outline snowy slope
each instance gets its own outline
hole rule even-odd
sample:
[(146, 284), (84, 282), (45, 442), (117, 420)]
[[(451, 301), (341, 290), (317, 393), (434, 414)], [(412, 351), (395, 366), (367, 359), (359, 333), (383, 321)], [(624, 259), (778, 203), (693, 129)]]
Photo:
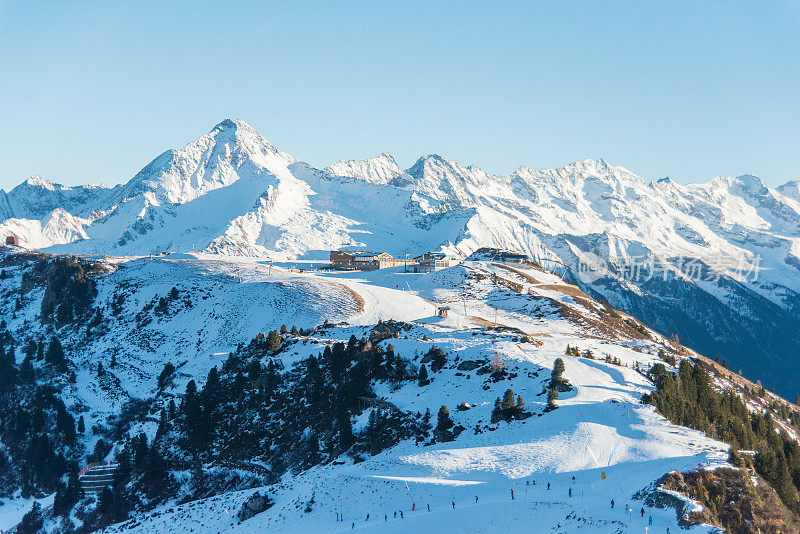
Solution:
[(337, 176), (361, 179), (371, 183), (383, 185), (391, 184), (398, 187), (402, 187), (409, 184), (411, 179), (406, 172), (401, 169), (392, 156), (386, 153), (383, 153), (378, 156), (365, 160), (357, 160), (341, 161), (324, 168), (327, 173)]
[[(277, 356), (287, 368), (333, 342), (367, 335), (376, 321), (394, 319), (412, 323), (402, 336), (384, 341), (418, 367), (423, 353), (434, 344), (447, 352), (448, 364), (423, 388), (413, 381), (374, 384), (379, 396), (402, 411), (420, 412), (446, 405), (456, 423), (467, 429), (452, 442), (423, 446), (409, 439), (358, 464), (348, 457), (295, 475), (288, 471), (277, 484), (258, 489), (274, 497), (275, 506), (240, 525), (234, 515), (254, 489), (228, 491), (183, 505), (170, 501), (107, 530), (111, 532), (261, 532), (341, 532), (354, 526), (362, 531), (419, 532), (518, 532), (538, 528), (563, 532), (641, 532), (649, 515), (658, 529), (677, 529), (681, 509), (647, 507), (644, 519), (638, 513), (644, 502), (633, 495), (673, 469), (724, 465), (728, 447), (697, 432), (669, 424), (639, 399), (654, 386), (642, 373), (658, 361), (657, 351), (676, 347), (654, 332), (644, 336), (602, 313), (602, 306), (552, 273), (477, 261), (426, 275), (394, 269), (364, 273), (297, 272), (284, 266), (240, 258), (203, 254), (175, 254), (153, 257), (106, 257), (112, 271), (100, 277), (95, 303), (105, 318), (100, 335), (86, 336), (81, 324), (58, 332), (79, 370), (76, 382), (62, 393), (71, 411), (84, 406), (87, 430), (116, 412), (129, 397), (146, 398), (156, 393), (156, 378), (167, 360), (178, 368), (170, 394), (182, 392), (191, 378), (199, 382), (238, 345), (282, 323), (310, 328), (327, 321), (338, 324), (306, 336)], [(33, 292), (8, 319), (9, 330), (20, 337), (48, 330), (38, 323), (41, 294)], [(489, 423), (493, 401), (509, 387), (523, 397), (532, 417), (520, 421)], [(558, 357), (566, 362), (565, 376), (575, 388), (559, 396), (557, 411), (546, 412), (543, 392)], [(501, 358), (506, 375), (498, 380), (459, 365), (468, 362), (483, 364)], [(18, 283), (27, 266), (10, 267), (3, 287)], [(568, 344), (593, 352), (596, 359), (563, 355)], [(448, 318), (434, 318), (437, 304), (451, 306)], [(13, 294), (0, 297), (3, 311), (16, 306)], [(178, 295), (159, 308), (159, 300), (174, 288)], [(17, 511), (0, 508), (0, 517), (18, 518)], [(145, 423), (138, 430), (154, 433), (155, 423)], [(605, 356), (619, 359), (621, 366), (602, 361)], [(367, 421), (366, 412), (353, 425), (357, 429)], [(96, 373), (98, 362), (107, 370), (102, 377)], [(464, 412), (456, 407), (463, 402), (472, 406)], [(700, 524), (692, 532), (712, 531)], [(626, 503), (636, 512), (624, 512)]]

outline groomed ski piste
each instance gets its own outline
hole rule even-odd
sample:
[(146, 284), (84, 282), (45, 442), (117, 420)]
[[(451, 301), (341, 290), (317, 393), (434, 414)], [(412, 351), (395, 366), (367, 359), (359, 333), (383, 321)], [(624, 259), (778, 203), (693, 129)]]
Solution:
[[(82, 348), (77, 382), (62, 393), (67, 404), (88, 406), (86, 429), (103, 420), (130, 398), (154, 395), (156, 377), (168, 359), (178, 366), (173, 392), (182, 392), (190, 378), (201, 381), (239, 343), (283, 324), (309, 328), (326, 322), (330, 325), (279, 354), (287, 367), (334, 342), (367, 335), (377, 321), (398, 320), (412, 324), (400, 337), (383, 341), (418, 366), (422, 355), (434, 344), (447, 352), (447, 365), (423, 388), (412, 380), (395, 389), (384, 383), (374, 384), (380, 398), (397, 408), (421, 413), (447, 406), (455, 423), (466, 428), (454, 441), (426, 446), (408, 440), (356, 464), (347, 456), (298, 474), (286, 473), (278, 484), (222, 494), (183, 504), (170, 503), (106, 529), (110, 532), (341, 532), (353, 530), (383, 532), (653, 532), (677, 531), (680, 517), (697, 503), (660, 508), (645, 507), (642, 497), (657, 490), (653, 483), (669, 471), (724, 466), (729, 447), (690, 429), (672, 425), (639, 399), (654, 387), (643, 373), (660, 360), (656, 353), (671, 344), (653, 331), (646, 337), (626, 337), (623, 332), (599, 332), (601, 306), (551, 273), (535, 269), (512, 269), (489, 262), (471, 262), (434, 273), (412, 274), (398, 268), (369, 272), (331, 272), (296, 263), (282, 263), (199, 254), (104, 258), (115, 270), (99, 279), (98, 306), (117, 306), (106, 333)], [(494, 400), (509, 388), (522, 396), (531, 418), (490, 423)], [(191, 304), (146, 322), (136, 318), (146, 304), (174, 288)], [(565, 360), (565, 377), (575, 389), (560, 395), (556, 410), (545, 412), (546, 388), (555, 359)], [(240, 523), (235, 514), (255, 491), (268, 494), (275, 504), (266, 511)], [(507, 377), (497, 381), (457, 367), (463, 361), (484, 363), (501, 360)], [(92, 370), (93, 361), (104, 358), (115, 352), (114, 384), (100, 384)], [(33, 323), (38, 305), (34, 298), (8, 322), (15, 332)], [(594, 359), (564, 355), (567, 344), (593, 352)], [(157, 423), (148, 421), (130, 432), (154, 435)], [(6, 529), (17, 516), (3, 506), (0, 511)], [(355, 432), (367, 424), (369, 408), (354, 420)], [(692, 532), (713, 532), (713, 526), (693, 525)], [(439, 306), (450, 307), (446, 318), (434, 316)], [(617, 358), (622, 366), (604, 362), (605, 357)]]

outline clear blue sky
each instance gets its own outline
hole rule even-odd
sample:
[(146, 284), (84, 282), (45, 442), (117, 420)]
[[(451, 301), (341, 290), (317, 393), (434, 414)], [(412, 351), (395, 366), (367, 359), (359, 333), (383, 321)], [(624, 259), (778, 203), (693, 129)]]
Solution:
[(800, 2), (421, 2), (244, 2), (231, 7), (229, 2), (0, 2), (0, 186), (7, 189), (33, 173), (68, 184), (125, 181), (165, 149), (181, 147), (227, 117), (245, 120), (278, 147), (316, 166), (389, 152), (405, 167), (422, 154), (434, 153), (495, 172), (509, 172), (521, 164), (547, 168), (590, 157), (602, 157), (650, 179), (668, 175), (681, 182), (704, 181), (713, 176), (757, 173), (771, 186), (800, 177)]

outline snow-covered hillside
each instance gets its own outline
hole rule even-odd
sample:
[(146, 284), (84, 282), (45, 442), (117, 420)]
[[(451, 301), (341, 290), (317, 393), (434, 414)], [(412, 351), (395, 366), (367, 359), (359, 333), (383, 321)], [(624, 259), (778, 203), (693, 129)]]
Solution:
[[(76, 272), (73, 280), (94, 280), (90, 307), (62, 310), (81, 295), (53, 266), (75, 269), (70, 260), (3, 252), (0, 303), (7, 331), (20, 348), (15, 354), (20, 373), (32, 360), (36, 381), (51, 380), (67, 410), (86, 423), (77, 444), (78, 456), (100, 450), (106, 462), (118, 461), (140, 434), (166, 457), (168, 483), (155, 494), (130, 482), (130, 519), (108, 527), (110, 532), (286, 532), (393, 531), (520, 532), (532, 529), (562, 532), (642, 532), (652, 518), (652, 532), (692, 525), (691, 532), (713, 532), (713, 527), (696, 523), (703, 506), (659, 488), (657, 481), (670, 471), (712, 470), (727, 466), (728, 445), (667, 421), (641, 398), (655, 389), (647, 373), (654, 365), (697, 356), (540, 268), (475, 261), (433, 273), (413, 274), (399, 268), (360, 273), (296, 269), (294, 262), (278, 263), (201, 253), (107, 257)], [(193, 382), (204, 399), (213, 374), (225, 385), (244, 357), (257, 356), (235, 380), (261, 381), (251, 368), (281, 369), (287, 390), (272, 401), (258, 388), (245, 388), (232, 414), (246, 415), (266, 402), (274, 402), (268, 414), (281, 414), (299, 390), (312, 399), (316, 390), (302, 384), (313, 374), (310, 365), (338, 343), (364, 355), (397, 354), (404, 372), (360, 384), (376, 396), (356, 398), (348, 419), (356, 439), (350, 451), (337, 451), (338, 433), (285, 419), (278, 428), (299, 439), (284, 444), (279, 431), (268, 446), (245, 447), (250, 429), (228, 442), (227, 433), (246, 422), (226, 417), (205, 455), (183, 460), (184, 435), (177, 411), (184, 411)], [(29, 345), (57, 336), (65, 348), (67, 376), (54, 373), (49, 350), (43, 360), (24, 356)], [(79, 501), (69, 520), (75, 524), (108, 521), (92, 497)], [(0, 508), (0, 528), (8, 529), (32, 501), (18, 492)], [(377, 420), (418, 430), (369, 449)], [(256, 490), (273, 502), (267, 510), (241, 522), (237, 515)], [(280, 336), (280, 348), (263, 353), (258, 336), (283, 325), (299, 327)], [(442, 406), (448, 408), (453, 430), (426, 429), (423, 412), (437, 413)], [(495, 419), (496, 406), (510, 389), (519, 398), (508, 419)], [(549, 397), (558, 358), (564, 362), (563, 382), (555, 402)], [(66, 521), (55, 517), (45, 520), (51, 530), (65, 529)], [(722, 372), (720, 387), (735, 390), (736, 384)], [(316, 464), (303, 455), (315, 441)], [(760, 410), (772, 410), (768, 394)], [(436, 314), (443, 306), (449, 308), (446, 318)], [(418, 375), (424, 363), (429, 379)], [(316, 409), (300, 400), (305, 412)], [(275, 424), (265, 419), (255, 427)]]
[[(277, 149), (244, 122), (227, 120), (184, 148), (164, 152), (124, 185), (111, 188), (93, 186), (69, 188), (32, 178), (7, 194), (0, 191), (0, 237), (17, 234), (23, 246), (58, 252), (104, 254), (148, 254), (165, 250), (179, 251), (198, 250), (219, 254), (275, 259), (316, 258), (342, 246), (358, 246), (398, 255), (440, 250), (464, 257), (482, 246), (510, 249), (570, 266), (572, 279), (590, 293), (636, 315), (665, 335), (677, 334), (684, 343), (704, 353), (726, 359), (738, 369), (791, 397), (800, 389), (800, 373), (773, 372), (778, 365), (795, 369), (800, 348), (800, 225), (800, 195), (796, 181), (773, 189), (753, 175), (714, 179), (704, 184), (680, 185), (667, 178), (650, 182), (601, 159), (578, 162), (555, 169), (536, 170), (522, 166), (509, 175), (496, 175), (434, 155), (426, 155), (405, 171), (386, 153), (365, 161), (342, 161), (321, 171)], [(582, 265), (598, 257), (605, 268), (587, 278), (578, 278)]]

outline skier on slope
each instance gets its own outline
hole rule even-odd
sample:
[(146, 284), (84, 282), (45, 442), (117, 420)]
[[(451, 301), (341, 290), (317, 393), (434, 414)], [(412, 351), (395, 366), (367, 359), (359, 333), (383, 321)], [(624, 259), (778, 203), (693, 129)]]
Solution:
[(455, 504), (454, 501), (451, 501), (452, 506), (453, 510), (455, 508)]
[(568, 493), (568, 495), (571, 499), (572, 495), (572, 488), (570, 487)]
[(478, 497), (476, 494), (475, 499), (476, 504), (478, 501)]
[(612, 497), (611, 502), (611, 507), (613, 510), (614, 506), (614, 500)]
[(511, 492), (511, 500), (514, 500), (514, 491), (512, 487)]

